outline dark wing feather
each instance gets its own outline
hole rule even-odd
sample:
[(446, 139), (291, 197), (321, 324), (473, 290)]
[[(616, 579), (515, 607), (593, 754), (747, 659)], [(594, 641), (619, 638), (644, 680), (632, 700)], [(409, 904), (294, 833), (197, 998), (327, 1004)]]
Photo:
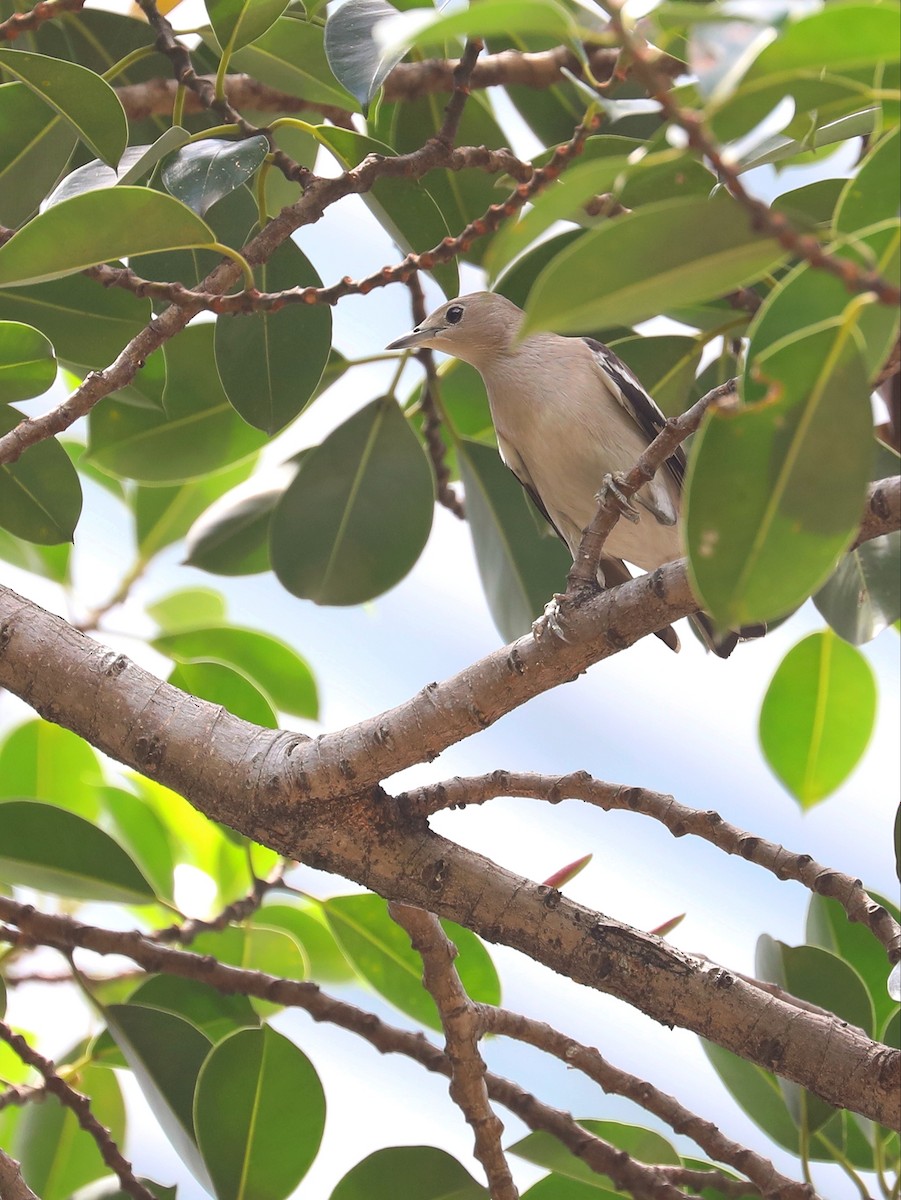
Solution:
[[(614, 390), (623, 406), (651, 442), (665, 427), (666, 418), (657, 404), (622, 360), (605, 344), (586, 336), (584, 340), (610, 379)], [(684, 478), (686, 462), (684, 451), (680, 446), (664, 465), (680, 489)]]

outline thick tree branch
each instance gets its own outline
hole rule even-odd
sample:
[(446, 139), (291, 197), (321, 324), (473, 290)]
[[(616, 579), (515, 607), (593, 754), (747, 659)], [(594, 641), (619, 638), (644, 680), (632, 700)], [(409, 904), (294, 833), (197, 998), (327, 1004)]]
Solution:
[(0, 1195), (6, 1200), (41, 1200), (28, 1186), (22, 1177), (19, 1163), (8, 1155), (0, 1147)]
[(849, 920), (865, 925), (885, 948), (891, 963), (901, 960), (901, 928), (884, 907), (871, 898), (858, 880), (818, 863), (807, 854), (793, 852), (728, 823), (716, 811), (703, 811), (681, 804), (671, 796), (641, 788), (602, 782), (584, 772), (555, 776), (497, 770), (488, 775), (467, 778), (459, 777), (406, 792), (400, 799), (411, 817), (425, 817), (438, 811), (482, 803), (501, 796), (529, 797), (556, 804), (566, 799), (578, 799), (607, 811), (635, 811), (661, 822), (676, 838), (691, 834), (712, 843), (727, 854), (736, 855), (765, 868), (781, 880), (799, 881), (813, 893), (835, 899), (844, 908)]
[(36, 29), (45, 22), (64, 12), (79, 12), (84, 6), (86, 0), (42, 0), (32, 9), (25, 12), (16, 12), (0, 23), (0, 43), (14, 41), (22, 34)]

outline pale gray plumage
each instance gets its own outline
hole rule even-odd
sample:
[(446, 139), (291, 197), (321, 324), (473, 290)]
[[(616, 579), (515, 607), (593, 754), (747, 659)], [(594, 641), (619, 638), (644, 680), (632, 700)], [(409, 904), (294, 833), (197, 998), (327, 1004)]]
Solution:
[[(432, 348), (457, 357), (476, 368), (484, 380), (501, 456), (529, 493), (575, 557), (581, 536), (597, 510), (597, 496), (606, 475), (629, 470), (665, 422), (665, 416), (628, 368), (610, 349), (592, 339), (541, 333), (516, 340), (524, 312), (500, 294), (481, 292), (454, 299), (435, 310), (414, 330), (391, 343), (387, 349)], [(611, 585), (630, 577), (622, 559), (649, 571), (682, 555), (678, 522), (684, 457), (680, 449), (635, 497), (638, 521), (620, 520), (606, 541), (601, 582)], [(701, 620), (701, 631), (706, 643), (722, 655), (725, 646), (711, 637), (709, 623)], [(671, 630), (659, 635), (677, 650), (679, 641)]]

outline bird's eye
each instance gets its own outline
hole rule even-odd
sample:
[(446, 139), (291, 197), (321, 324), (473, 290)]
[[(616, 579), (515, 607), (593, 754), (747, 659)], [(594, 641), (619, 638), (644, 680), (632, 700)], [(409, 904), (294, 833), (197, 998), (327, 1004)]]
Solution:
[(449, 324), (457, 324), (462, 319), (464, 310), (462, 306), (456, 305), (449, 308), (446, 313), (446, 319)]

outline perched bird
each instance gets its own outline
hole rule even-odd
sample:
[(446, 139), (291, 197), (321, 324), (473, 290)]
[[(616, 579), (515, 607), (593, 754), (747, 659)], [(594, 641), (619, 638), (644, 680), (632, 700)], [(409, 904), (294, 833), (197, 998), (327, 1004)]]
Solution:
[[(459, 297), (439, 307), (412, 331), (389, 344), (388, 349), (434, 348), (475, 366), (485, 384), (501, 456), (575, 558), (583, 532), (596, 513), (599, 492), (604, 485), (616, 495), (616, 474), (629, 470), (665, 424), (664, 414), (625, 364), (609, 348), (594, 339), (540, 333), (516, 340), (524, 312), (500, 294), (481, 292)], [(598, 581), (609, 587), (632, 577), (623, 559), (648, 572), (683, 555), (678, 523), (685, 456), (680, 447), (651, 481), (620, 506), (623, 515), (606, 540)], [(735, 633), (717, 637), (704, 613), (692, 618), (706, 645), (724, 658), (739, 639)], [(678, 637), (672, 629), (657, 634), (673, 649), (679, 649)]]

